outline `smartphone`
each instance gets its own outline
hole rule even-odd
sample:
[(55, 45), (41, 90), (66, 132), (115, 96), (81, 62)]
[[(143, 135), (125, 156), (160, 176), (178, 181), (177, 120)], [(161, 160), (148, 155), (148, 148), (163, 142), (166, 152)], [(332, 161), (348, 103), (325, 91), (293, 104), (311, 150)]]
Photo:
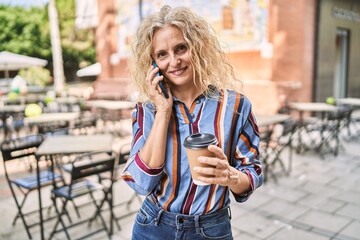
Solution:
[[(163, 82), (164, 81), (159, 81), (159, 86), (165, 98), (169, 98), (169, 95), (165, 86)], [(154, 67), (155, 68), (159, 66), (157, 66), (155, 61), (152, 62), (154, 63), (152, 63)], [(155, 75), (157, 76), (161, 76), (161, 72), (160, 71)]]

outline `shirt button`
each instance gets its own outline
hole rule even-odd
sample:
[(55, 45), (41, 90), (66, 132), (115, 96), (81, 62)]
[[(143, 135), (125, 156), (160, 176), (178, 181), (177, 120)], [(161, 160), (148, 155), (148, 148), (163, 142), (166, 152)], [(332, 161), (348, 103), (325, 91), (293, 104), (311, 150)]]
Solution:
[(201, 102), (200, 98), (199, 100), (198, 98), (196, 101), (197, 104), (200, 104)]
[(192, 113), (190, 114), (192, 119), (196, 118), (195, 117), (195, 114)]

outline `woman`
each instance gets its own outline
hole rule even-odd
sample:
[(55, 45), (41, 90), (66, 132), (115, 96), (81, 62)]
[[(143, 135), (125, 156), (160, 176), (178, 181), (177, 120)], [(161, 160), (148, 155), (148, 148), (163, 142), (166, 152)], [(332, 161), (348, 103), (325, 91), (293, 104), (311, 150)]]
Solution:
[[(133, 239), (232, 239), (230, 219), (230, 190), (238, 202), (246, 201), (253, 191), (263, 183), (263, 177), (259, 160), (259, 135), (249, 100), (235, 89), (240, 85), (236, 80), (232, 66), (225, 61), (225, 56), (213, 31), (206, 21), (185, 8), (172, 8), (165, 6), (156, 13), (144, 20), (138, 30), (137, 39), (134, 45), (134, 61), (131, 65), (133, 79), (139, 91), (142, 102), (138, 103), (133, 114), (133, 141), (129, 160), (122, 174), (123, 179), (139, 194), (147, 196), (137, 215), (133, 230)], [(185, 137), (198, 132), (216, 135), (219, 144), (207, 147), (216, 157), (199, 157), (197, 161), (212, 165), (216, 168), (203, 167), (196, 168), (196, 171), (207, 175), (198, 179), (211, 185), (195, 185), (191, 177), (187, 157), (183, 144)], [(164, 81), (169, 96), (167, 99), (159, 87), (159, 81)], [(158, 67), (152, 66), (153, 60)]]

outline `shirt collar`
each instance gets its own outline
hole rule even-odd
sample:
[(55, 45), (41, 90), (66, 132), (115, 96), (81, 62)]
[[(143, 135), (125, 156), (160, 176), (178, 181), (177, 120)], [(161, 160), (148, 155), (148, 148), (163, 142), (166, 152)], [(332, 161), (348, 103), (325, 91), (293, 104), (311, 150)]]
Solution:
[[(213, 85), (209, 85), (208, 88), (207, 93), (208, 91), (208, 98), (215, 98), (219, 96), (220, 94), (220, 92), (217, 87)], [(199, 95), (199, 96), (194, 99), (194, 101), (201, 101), (205, 99), (206, 97), (206, 91), (205, 91)], [(174, 96), (173, 97), (174, 102), (183, 103), (183, 102)]]

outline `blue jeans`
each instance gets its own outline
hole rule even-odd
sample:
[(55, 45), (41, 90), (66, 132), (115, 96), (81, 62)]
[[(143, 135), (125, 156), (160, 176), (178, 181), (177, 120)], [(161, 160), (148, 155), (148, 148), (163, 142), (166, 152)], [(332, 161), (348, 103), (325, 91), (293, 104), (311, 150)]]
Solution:
[(231, 221), (230, 207), (228, 207), (214, 213), (203, 215), (186, 215), (173, 213), (165, 211), (154, 203), (148, 198), (146, 198), (142, 206), (136, 216), (132, 234), (132, 240), (183, 240), (212, 239), (221, 240), (232, 240)]

